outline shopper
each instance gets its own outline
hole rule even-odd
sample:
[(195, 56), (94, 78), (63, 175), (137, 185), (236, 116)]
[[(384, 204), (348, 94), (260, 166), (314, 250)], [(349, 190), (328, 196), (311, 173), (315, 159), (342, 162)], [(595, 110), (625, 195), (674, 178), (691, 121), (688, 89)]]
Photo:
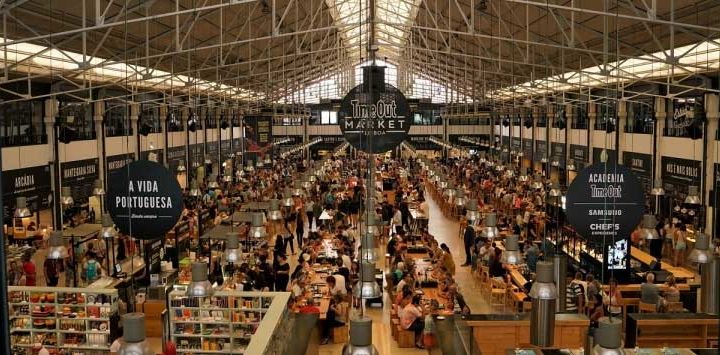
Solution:
[(686, 227), (684, 223), (680, 222), (681, 223), (676, 224), (676, 230), (674, 234), (674, 265), (682, 267), (685, 263), (685, 251), (687, 244), (687, 232)]
[(584, 306), (585, 302), (585, 293), (582, 284), (578, 281), (582, 279), (582, 274), (576, 273), (575, 277), (576, 278), (567, 283), (566, 290), (566, 311), (570, 312), (574, 312), (583, 313)]
[(8, 283), (12, 286), (16, 286), (20, 285), (20, 281), (23, 277), (23, 271), (21, 265), (15, 260), (11, 260), (8, 271)]
[(310, 231), (314, 231), (313, 227), (314, 215), (315, 204), (314, 197), (310, 197), (306, 199), (305, 206), (305, 213), (307, 217), (308, 225), (308, 230)]
[(20, 280), (19, 284), (27, 286), (36, 286), (36, 281), (37, 273), (35, 264), (32, 260), (32, 252), (28, 251), (24, 253), (22, 260), (22, 267), (24, 282)]
[(62, 272), (63, 261), (60, 259), (56, 259), (46, 258), (44, 265), (44, 272), (47, 286), (54, 287), (58, 285), (60, 273)]
[(303, 218), (303, 214), (301, 210), (298, 210), (295, 214), (295, 237), (297, 240), (298, 250), (302, 250), (303, 244), (303, 239), (305, 236), (305, 222)]
[(609, 289), (607, 293), (603, 297), (603, 303), (607, 306), (609, 314), (613, 317), (620, 317), (622, 314), (622, 309), (621, 305), (622, 303), (622, 297), (621, 293), (619, 289), (617, 280), (612, 277), (609, 281)]
[(345, 283), (345, 278), (341, 275), (331, 275), (326, 278), (327, 288), (328, 286), (328, 292), (330, 296), (335, 297), (342, 299), (342, 298), (346, 297), (347, 293), (347, 289)]
[(468, 223), (465, 229), (464, 234), (464, 238), (463, 238), (466, 257), (466, 262), (460, 266), (464, 266), (463, 267), (471, 265), (471, 254), (470, 250), (475, 240), (475, 233), (474, 229), (472, 225)]
[(530, 272), (536, 272), (536, 266), (540, 256), (540, 252), (539, 248), (536, 243), (531, 242), (528, 238), (526, 241), (525, 256), (527, 266)]
[(454, 260), (448, 246), (444, 243), (443, 242), (440, 246), (443, 252), (442, 255), (442, 264), (453, 277), (455, 274), (456, 268)]
[(648, 272), (645, 277), (645, 281), (641, 285), (641, 296), (640, 301), (641, 303), (650, 304), (657, 306), (660, 298), (658, 286), (654, 284), (655, 278), (655, 274), (652, 272)]
[(276, 260), (277, 265), (275, 268), (275, 292), (285, 292), (288, 287), (290, 268), (290, 266), (287, 262), (287, 256), (280, 254)]
[(102, 268), (100, 264), (97, 260), (94, 252), (87, 252), (87, 260), (83, 266), (83, 273), (82, 275), (87, 285), (90, 285), (100, 277), (102, 272)]

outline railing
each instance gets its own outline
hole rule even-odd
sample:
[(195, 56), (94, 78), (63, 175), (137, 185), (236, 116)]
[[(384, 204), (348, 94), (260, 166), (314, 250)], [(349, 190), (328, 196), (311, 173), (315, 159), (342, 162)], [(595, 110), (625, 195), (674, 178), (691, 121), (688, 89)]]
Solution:
[(625, 134), (626, 133), (641, 134), (652, 134), (654, 130), (654, 126), (652, 125), (636, 125), (634, 126), (626, 125), (624, 129)]
[(21, 146), (32, 145), (47, 144), (47, 135), (43, 133), (41, 134), (26, 134), (20, 135), (6, 136), (0, 137), (0, 146), (5, 147)]

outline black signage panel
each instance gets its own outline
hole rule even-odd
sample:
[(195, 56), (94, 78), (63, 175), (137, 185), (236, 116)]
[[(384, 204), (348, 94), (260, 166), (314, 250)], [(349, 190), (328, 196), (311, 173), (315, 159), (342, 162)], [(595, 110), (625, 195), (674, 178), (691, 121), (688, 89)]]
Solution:
[(150, 160), (150, 155), (153, 154), (158, 163), (163, 164), (164, 162), (164, 153), (162, 149), (155, 149), (157, 150), (153, 150), (145, 151), (141, 152), (141, 160)]
[(601, 163), (592, 165), (580, 171), (568, 188), (566, 200), (566, 212), (568, 220), (579, 234), (593, 242), (603, 242), (607, 245), (621, 239), (627, 239), (638, 224), (644, 212), (645, 200), (643, 189), (635, 175), (627, 166)]
[(501, 138), (501, 142), (502, 148), (508, 148), (509, 150), (510, 141), (510, 137), (508, 136), (502, 136)]
[(94, 186), (94, 181), (99, 178), (98, 167), (99, 159), (95, 158), (94, 159), (90, 159), (68, 162), (61, 163), (61, 180), (62, 186), (68, 186), (71, 188), (73, 200), (84, 200), (91, 196)]
[(517, 152), (521, 151), (522, 145), (522, 143), (521, 138), (515, 137), (514, 136), (511, 140), (511, 150), (513, 150)]
[(607, 155), (607, 162), (610, 163), (616, 162), (618, 161), (617, 156), (617, 151), (612, 149), (608, 149), (595, 147), (593, 149), (593, 164), (601, 163), (601, 159), (600, 159), (602, 151), (605, 150)]
[(538, 162), (540, 162), (542, 159), (547, 157), (547, 142), (545, 141), (539, 140), (535, 142), (535, 149), (534, 160)]
[(530, 158), (533, 153), (533, 140), (531, 139), (523, 139), (522, 142), (522, 150), (524, 153), (525, 158)]
[(220, 147), (221, 157), (222, 160), (228, 159), (231, 152), (231, 141), (228, 139), (226, 139), (221, 141)]
[(320, 137), (321, 142), (315, 144), (309, 147), (310, 149), (315, 151), (320, 150), (331, 150), (337, 147), (345, 141), (344, 136), (332, 135), (312, 135), (308, 137), (309, 141), (312, 141)]
[(166, 150), (167, 154), (167, 162), (169, 167), (171, 171), (175, 172), (180, 162), (185, 163), (186, 155), (186, 146), (180, 146), (178, 147), (171, 147)]
[[(463, 134), (448, 134), (449, 143), (472, 149), (486, 149), (483, 147), (481, 147), (479, 143), (489, 141), (489, 136), (484, 134), (477, 135)], [(466, 138), (472, 142), (469, 142), (462, 138)]]
[(124, 171), (118, 171), (111, 173), (110, 178), (113, 183), (108, 185), (108, 191), (106, 197), (106, 206), (116, 226), (121, 232), (139, 239), (150, 240), (162, 237), (175, 226), (183, 210), (182, 191), (176, 179), (167, 168), (157, 163), (145, 160), (140, 160), (128, 164), (129, 174)]
[(564, 167), (566, 160), (566, 144), (564, 143), (552, 142), (551, 145), (552, 150), (551, 154), (551, 158), (559, 159), (558, 160), (562, 169), (564, 169)]
[[(240, 138), (234, 138), (232, 141), (232, 149), (236, 154), (242, 152), (242, 139)], [(246, 146), (246, 152), (247, 150), (247, 144)]]
[(441, 148), (440, 146), (432, 142), (430, 139), (434, 137), (438, 139), (442, 139), (442, 135), (412, 135), (408, 137), (408, 141), (418, 150), (437, 150)]
[(652, 186), (652, 155), (634, 152), (623, 152), (623, 164), (633, 171), (644, 188), (644, 191), (649, 191)]
[(701, 161), (669, 157), (663, 156), (661, 159), (661, 177), (666, 189), (668, 189), (673, 192), (677, 192), (681, 194), (687, 194), (689, 186), (700, 186), (701, 176)]
[[(273, 141), (272, 130), (272, 116), (267, 115), (244, 116), (245, 140), (246, 144), (245, 151), (249, 153), (256, 153), (261, 156), (270, 149)], [(236, 152), (241, 151), (240, 138), (236, 138), (233, 143), (234, 149)]]
[(115, 155), (106, 157), (107, 167), (107, 172), (110, 173), (116, 170), (124, 168), (126, 165), (135, 160), (135, 153), (127, 153), (125, 154)]
[(588, 164), (589, 158), (589, 150), (587, 146), (582, 145), (570, 144), (570, 155), (571, 159), (573, 159), (578, 170), (582, 169), (584, 167)]
[(154, 274), (159, 274), (161, 270), (161, 255), (163, 244), (163, 239), (160, 238), (155, 240), (148, 240), (144, 241), (144, 255), (146, 271), (147, 275)]
[(14, 211), (17, 197), (26, 197), (28, 207), (33, 213), (50, 206), (51, 183), (51, 176), (50, 169), (48, 165), (32, 167), (20, 169), (8, 170), (2, 172), (3, 203), (4, 210), (5, 223), (8, 223), (12, 217), (11, 211)]

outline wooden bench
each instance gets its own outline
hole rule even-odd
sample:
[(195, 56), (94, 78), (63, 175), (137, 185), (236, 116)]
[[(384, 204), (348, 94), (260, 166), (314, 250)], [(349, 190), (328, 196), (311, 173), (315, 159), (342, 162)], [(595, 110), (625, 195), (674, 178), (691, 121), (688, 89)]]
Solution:
[(332, 330), (332, 334), (331, 335), (333, 344), (338, 344), (345, 343), (348, 341), (349, 333), (349, 327), (346, 323), (345, 325), (338, 327), (333, 328)]
[(397, 336), (396, 340), (399, 348), (411, 348), (415, 347), (415, 335), (414, 331), (403, 329), (399, 323), (396, 327), (397, 331)]
[(393, 339), (397, 340), (399, 324), (399, 319), (395, 318), (392, 318), (391, 321), (392, 326), (391, 327), (391, 334)]

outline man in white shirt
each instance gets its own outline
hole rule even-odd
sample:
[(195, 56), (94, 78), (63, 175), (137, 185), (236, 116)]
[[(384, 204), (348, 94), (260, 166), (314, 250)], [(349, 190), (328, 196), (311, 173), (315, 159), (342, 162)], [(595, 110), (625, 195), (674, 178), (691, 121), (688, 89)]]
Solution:
[(341, 258), (343, 262), (343, 266), (349, 269), (350, 271), (352, 268), (352, 262), (351, 258), (347, 255), (345, 255), (342, 251), (338, 251), (338, 254), (340, 258)]
[(344, 275), (336, 274), (327, 277), (326, 281), (328, 286), (330, 295), (333, 296), (346, 296), (347, 292)]

